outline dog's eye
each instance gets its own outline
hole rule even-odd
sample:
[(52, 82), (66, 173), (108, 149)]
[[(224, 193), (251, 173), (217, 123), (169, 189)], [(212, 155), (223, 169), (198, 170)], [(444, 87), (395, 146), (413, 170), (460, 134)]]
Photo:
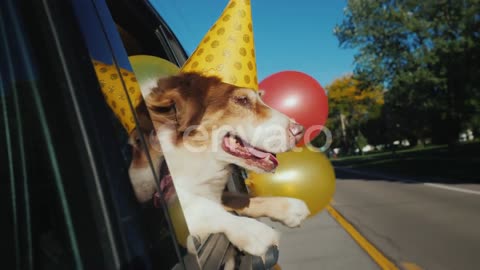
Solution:
[(234, 97), (234, 99), (235, 103), (245, 107), (250, 105), (250, 99), (248, 97), (244, 96), (236, 96), (238, 97)]

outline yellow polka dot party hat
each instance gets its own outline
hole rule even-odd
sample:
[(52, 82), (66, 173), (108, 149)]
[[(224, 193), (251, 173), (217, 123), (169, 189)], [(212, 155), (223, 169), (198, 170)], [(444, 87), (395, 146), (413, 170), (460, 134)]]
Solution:
[[(127, 97), (119, 74), (116, 67), (113, 65), (109, 65), (92, 59), (94, 65), (95, 71), (99, 80), (102, 92), (108, 105), (112, 109), (116, 116), (120, 121), (129, 135), (136, 126), (132, 110), (129, 105)], [(133, 72), (120, 68), (120, 72), (123, 78), (129, 96), (133, 106), (136, 107), (142, 100), (142, 95), (135, 76)]]
[(194, 52), (186, 62), (180, 71), (185, 72), (196, 72), (208, 76), (218, 76), (223, 82), (242, 87), (258, 90), (258, 85), (255, 56), (251, 8), (250, 0), (231, 0), (220, 17), (210, 29)]

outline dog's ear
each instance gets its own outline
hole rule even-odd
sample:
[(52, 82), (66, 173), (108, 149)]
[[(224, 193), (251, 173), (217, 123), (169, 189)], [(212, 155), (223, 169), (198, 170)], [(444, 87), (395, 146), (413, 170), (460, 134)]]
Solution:
[(138, 121), (138, 125), (137, 129), (144, 133), (148, 133), (153, 130), (154, 130), (153, 124), (148, 111), (147, 108), (145, 101), (142, 99), (135, 109), (136, 114)]
[(162, 124), (175, 125), (178, 132), (183, 132), (188, 128), (199, 124), (205, 112), (205, 97), (209, 88), (213, 81), (217, 82), (217, 80), (192, 73), (186, 73), (159, 80), (156, 88), (152, 89), (151, 93), (146, 99), (146, 103), (151, 115), (153, 121)]
[(161, 125), (177, 125), (176, 107), (181, 107), (182, 102), (183, 102), (179, 92), (175, 89), (167, 89), (163, 87), (160, 80), (158, 87), (154, 88), (145, 100), (147, 107), (151, 117), (152, 121)]

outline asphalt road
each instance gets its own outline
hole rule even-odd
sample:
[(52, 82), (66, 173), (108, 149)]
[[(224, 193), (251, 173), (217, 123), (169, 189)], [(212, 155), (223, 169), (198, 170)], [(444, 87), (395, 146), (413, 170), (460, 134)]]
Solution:
[(416, 269), (449, 270), (480, 270), (480, 184), (462, 184), (428, 183), (392, 180), (384, 176), (361, 175), (350, 171), (336, 169), (337, 187), (333, 205), (342, 215), (354, 225), (359, 232), (396, 264), (400, 266), (407, 263), (411, 266), (404, 269), (414, 269), (413, 264), (420, 267)]

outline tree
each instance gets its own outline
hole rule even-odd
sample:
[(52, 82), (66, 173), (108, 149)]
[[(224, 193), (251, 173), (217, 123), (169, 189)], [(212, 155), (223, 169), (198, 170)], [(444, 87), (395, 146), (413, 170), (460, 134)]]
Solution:
[(377, 0), (350, 0), (346, 9), (344, 21), (334, 29), (342, 47), (357, 48), (359, 52), (355, 57), (356, 68), (354, 74), (363, 81), (384, 86), (389, 90), (386, 96), (386, 107), (391, 109), (389, 117), (407, 124), (410, 135), (420, 137), (430, 134), (440, 143), (447, 142), (451, 145), (456, 142), (461, 128), (468, 126), (478, 109), (480, 78), (480, 0)]
[(362, 134), (361, 129), (362, 124), (366, 123), (369, 119), (373, 119), (379, 116), (383, 102), (383, 92), (382, 88), (369, 86), (356, 79), (350, 74), (334, 80), (331, 84), (325, 87), (328, 93), (329, 107), (329, 119), (326, 125), (332, 132), (333, 138), (333, 147), (342, 147), (347, 153), (351, 154), (355, 149), (365, 145), (363, 141), (364, 136), (368, 140), (368, 133)]

